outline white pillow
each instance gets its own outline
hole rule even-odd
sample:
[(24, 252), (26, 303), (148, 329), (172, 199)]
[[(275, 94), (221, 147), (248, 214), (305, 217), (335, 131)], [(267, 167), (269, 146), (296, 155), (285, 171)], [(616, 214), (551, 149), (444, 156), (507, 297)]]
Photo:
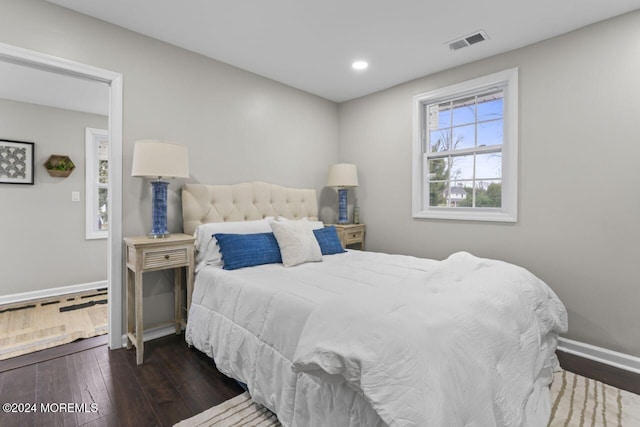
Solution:
[(306, 217), (304, 217), (299, 220), (293, 220), (280, 216), (278, 218), (277, 216), (277, 221), (282, 222), (289, 222), (304, 221), (308, 221), (312, 229), (313, 230), (320, 229), (324, 228), (324, 224), (322, 221), (316, 220), (310, 220)]
[(248, 234), (259, 233), (266, 233), (272, 231), (269, 222), (274, 217), (268, 217), (261, 220), (224, 222), (200, 224), (193, 233), (196, 238), (195, 247), (196, 251), (195, 258), (195, 271), (197, 272), (207, 265), (210, 265), (222, 267), (223, 265), (217, 241), (212, 235), (218, 233)]
[(283, 263), (285, 267), (289, 267), (307, 262), (311, 262), (322, 261), (322, 255), (321, 250), (313, 231), (312, 224), (305, 218), (295, 221), (271, 221), (270, 223), (272, 228), (280, 250)]

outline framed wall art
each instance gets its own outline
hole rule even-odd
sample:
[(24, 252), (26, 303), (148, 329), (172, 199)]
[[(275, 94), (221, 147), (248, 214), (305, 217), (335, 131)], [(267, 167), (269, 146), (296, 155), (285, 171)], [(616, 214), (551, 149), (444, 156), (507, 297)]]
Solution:
[(34, 185), (34, 143), (30, 142), (19, 141), (0, 139), (0, 184), (23, 184)]

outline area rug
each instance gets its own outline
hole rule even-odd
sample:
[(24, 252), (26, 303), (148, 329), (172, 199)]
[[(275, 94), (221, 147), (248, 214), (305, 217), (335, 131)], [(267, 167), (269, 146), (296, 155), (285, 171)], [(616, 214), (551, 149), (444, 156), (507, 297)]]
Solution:
[(556, 372), (551, 389), (552, 397), (552, 411), (549, 426), (554, 427), (610, 426), (625, 427), (640, 426), (640, 396), (567, 371)]
[(72, 342), (81, 338), (88, 338), (108, 333), (108, 320), (107, 297), (106, 292), (93, 291), (70, 295), (65, 295), (57, 298), (0, 307), (0, 361), (13, 357)]
[(204, 427), (208, 426), (225, 427), (280, 427), (281, 425), (274, 414), (269, 411), (264, 407), (252, 401), (248, 393), (246, 392), (238, 396), (175, 425), (174, 427)]
[[(606, 426), (627, 427), (640, 426), (640, 396), (566, 371), (560, 371), (555, 374), (551, 390), (552, 403), (553, 405), (549, 427), (601, 427)], [(276, 427), (281, 426), (275, 415), (262, 406), (251, 401), (249, 394), (246, 392), (236, 397), (177, 424), (173, 427), (239, 427), (243, 426)]]

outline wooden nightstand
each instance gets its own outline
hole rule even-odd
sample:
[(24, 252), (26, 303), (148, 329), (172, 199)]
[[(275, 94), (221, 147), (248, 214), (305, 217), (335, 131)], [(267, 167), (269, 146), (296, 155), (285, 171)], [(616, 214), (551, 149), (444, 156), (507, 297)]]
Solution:
[(365, 250), (365, 242), (366, 226), (363, 224), (333, 224), (337, 231), (338, 236), (344, 248), (346, 248), (351, 245), (360, 245), (360, 250)]
[(186, 268), (187, 288), (187, 314), (190, 306), (193, 285), (194, 263), (194, 247), (195, 237), (184, 234), (172, 234), (168, 237), (156, 239), (145, 236), (123, 238), (126, 245), (126, 260), (127, 272), (126, 276), (127, 314), (127, 346), (129, 350), (133, 344), (136, 348), (136, 359), (139, 366), (143, 361), (144, 350), (143, 331), (143, 273), (168, 269), (174, 269), (175, 316), (173, 321), (154, 326), (163, 326), (169, 324), (175, 324), (176, 335), (181, 332), (181, 327), (187, 325), (182, 315), (182, 282), (181, 267)]

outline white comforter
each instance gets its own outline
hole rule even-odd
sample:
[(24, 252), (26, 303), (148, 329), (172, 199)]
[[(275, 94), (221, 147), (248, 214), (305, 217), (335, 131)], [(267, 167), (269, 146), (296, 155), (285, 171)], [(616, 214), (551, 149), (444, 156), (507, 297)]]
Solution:
[(442, 262), (354, 251), (326, 257), (322, 263), (311, 263), (287, 269), (277, 264), (231, 271), (209, 268), (198, 274), (187, 330), (187, 341), (214, 358), (220, 371), (247, 383), (253, 399), (274, 410), (284, 426), (396, 425), (401, 426), (545, 426), (549, 415), (549, 385), (557, 335), (566, 328), (566, 311), (552, 291), (542, 282), (523, 269), (505, 263), (479, 259), (465, 253), (457, 254)]

